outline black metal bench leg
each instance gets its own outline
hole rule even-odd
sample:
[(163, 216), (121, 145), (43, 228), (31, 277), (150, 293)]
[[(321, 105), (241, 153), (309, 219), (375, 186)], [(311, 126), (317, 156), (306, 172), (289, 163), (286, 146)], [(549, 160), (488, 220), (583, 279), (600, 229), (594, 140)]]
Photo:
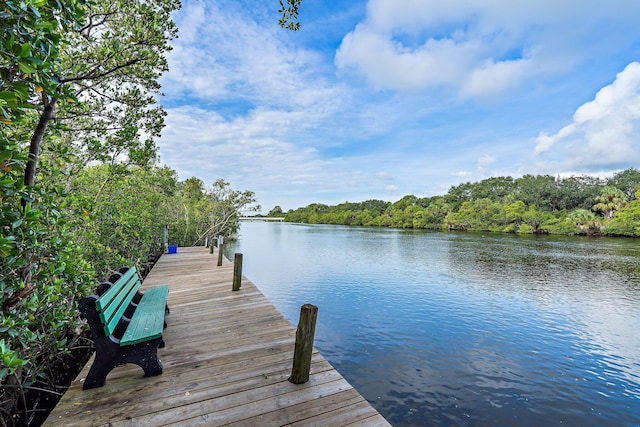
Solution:
[(157, 350), (159, 346), (163, 344), (163, 339), (159, 338), (146, 342), (124, 347), (116, 347), (117, 343), (111, 346), (105, 345), (101, 342), (97, 345), (96, 356), (83, 385), (84, 390), (105, 386), (107, 375), (116, 367), (129, 363), (137, 365), (143, 369), (145, 377), (160, 375), (163, 371), (163, 367), (161, 362), (157, 355)]
[(96, 356), (83, 385), (84, 390), (105, 386), (107, 376), (117, 365), (115, 354), (107, 355), (100, 353), (96, 353)]
[(120, 364), (128, 363), (132, 363), (137, 365), (143, 369), (146, 377), (163, 374), (163, 367), (157, 355), (157, 350), (163, 343), (163, 338), (159, 338), (147, 342), (136, 344), (131, 346), (121, 347), (121, 351)]
[(144, 371), (146, 377), (154, 376), (162, 374), (163, 370), (163, 366), (159, 358), (157, 356), (153, 357), (145, 358), (136, 364), (141, 367)]

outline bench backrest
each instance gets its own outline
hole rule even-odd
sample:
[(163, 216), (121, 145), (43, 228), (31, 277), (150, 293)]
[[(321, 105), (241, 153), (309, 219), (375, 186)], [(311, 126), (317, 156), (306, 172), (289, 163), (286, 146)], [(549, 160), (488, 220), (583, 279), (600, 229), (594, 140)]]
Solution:
[(99, 312), (99, 316), (104, 326), (105, 334), (108, 336), (113, 334), (121, 318), (129, 306), (134, 297), (137, 293), (141, 285), (140, 279), (136, 267), (132, 266), (103, 294), (96, 301), (96, 308)]

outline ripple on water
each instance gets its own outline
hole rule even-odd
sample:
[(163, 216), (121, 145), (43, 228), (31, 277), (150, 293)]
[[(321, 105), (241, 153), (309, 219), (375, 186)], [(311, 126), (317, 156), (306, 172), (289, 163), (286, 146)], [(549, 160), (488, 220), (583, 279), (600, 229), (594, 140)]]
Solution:
[(609, 425), (626, 426), (639, 425), (640, 387), (640, 275), (638, 265), (640, 250), (636, 242), (607, 239), (598, 240), (439, 233), (406, 233), (394, 230), (350, 229), (341, 227), (243, 224), (241, 243), (246, 273), (289, 320), (296, 324), (300, 305), (308, 302), (320, 306), (315, 346), (394, 426), (461, 425), (493, 426), (576, 425), (586, 426)]

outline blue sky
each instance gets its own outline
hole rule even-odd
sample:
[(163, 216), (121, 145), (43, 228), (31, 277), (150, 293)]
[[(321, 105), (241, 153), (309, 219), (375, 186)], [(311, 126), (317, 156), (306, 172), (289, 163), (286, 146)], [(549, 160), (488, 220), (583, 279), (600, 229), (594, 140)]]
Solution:
[(170, 69), (161, 79), (164, 95), (160, 100), (167, 112), (166, 126), (159, 141), (161, 163), (176, 169), (181, 180), (195, 175), (208, 185), (222, 177), (238, 190), (253, 190), (265, 213), (278, 204), (286, 211), (314, 203), (334, 204), (375, 199), (394, 201), (409, 193), (420, 197), (445, 194), (452, 185), (503, 175), (517, 177), (527, 173), (560, 176), (575, 174), (605, 175), (631, 167), (640, 168), (640, 61), (640, 3), (636, 0), (479, 0), (303, 0), (300, 32), (290, 32), (277, 27), (278, 1), (238, 0), (183, 0), (183, 9), (173, 16), (181, 32), (168, 56)]

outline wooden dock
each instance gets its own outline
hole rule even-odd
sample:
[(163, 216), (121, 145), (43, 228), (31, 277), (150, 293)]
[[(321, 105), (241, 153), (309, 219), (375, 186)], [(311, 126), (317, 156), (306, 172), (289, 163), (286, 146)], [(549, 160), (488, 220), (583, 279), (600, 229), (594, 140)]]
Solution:
[(165, 369), (161, 376), (144, 378), (141, 369), (134, 365), (121, 366), (111, 372), (104, 387), (83, 391), (82, 384), (92, 360), (79, 375), (46, 421), (45, 426), (312, 426), (390, 426), (387, 422), (318, 352), (314, 351), (309, 383), (294, 385), (287, 380), (291, 372), (295, 335), (295, 329), (245, 276), (240, 291), (232, 292), (233, 264), (225, 259), (223, 266), (216, 266), (218, 257), (201, 248), (179, 248), (177, 254), (164, 254), (143, 283), (143, 288), (163, 284), (170, 285), (168, 303), (172, 313), (167, 316), (168, 327), (164, 333), (166, 348), (158, 350)]

